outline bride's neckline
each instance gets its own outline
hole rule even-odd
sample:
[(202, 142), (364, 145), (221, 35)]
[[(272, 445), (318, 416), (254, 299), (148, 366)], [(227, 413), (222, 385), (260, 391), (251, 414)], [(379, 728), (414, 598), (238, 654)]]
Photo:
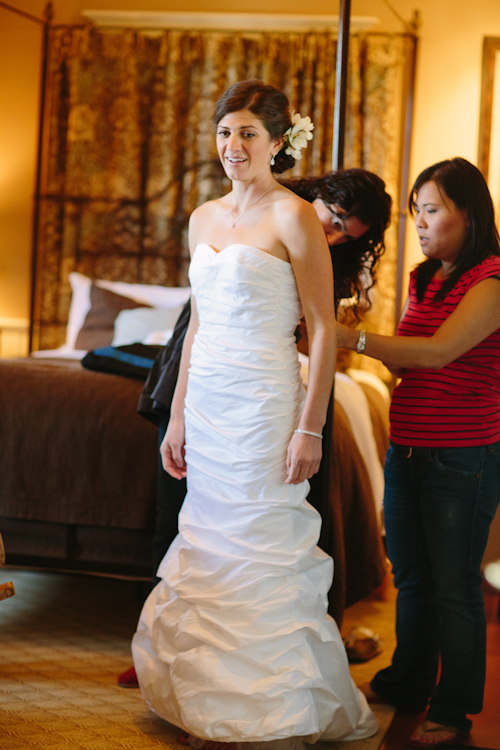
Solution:
[(217, 250), (212, 246), (207, 243), (200, 243), (196, 246), (195, 251), (198, 247), (202, 246), (206, 247), (212, 251), (216, 255), (226, 252), (226, 251), (235, 247), (238, 247), (255, 251), (269, 258), (273, 259), (290, 267), (291, 267), (290, 262), (282, 259), (277, 256), (275, 256), (268, 252), (254, 246), (249, 245), (245, 243), (239, 243), (235, 242), (221, 249), (222, 250)]

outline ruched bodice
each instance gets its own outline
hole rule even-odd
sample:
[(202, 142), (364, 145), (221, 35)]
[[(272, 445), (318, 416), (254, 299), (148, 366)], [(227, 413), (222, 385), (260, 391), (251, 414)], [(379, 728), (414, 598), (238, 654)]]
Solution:
[[(234, 451), (236, 444), (246, 457), (249, 451), (256, 450), (255, 459), (275, 462), (277, 457), (284, 471), (284, 455), (293, 429), (298, 422), (304, 394), (294, 334), (295, 329), (300, 319), (300, 304), (294, 275), (290, 264), (255, 248), (239, 244), (232, 245), (217, 253), (207, 244), (197, 246), (190, 269), (190, 279), (198, 310), (200, 324), (193, 345), (186, 403), (187, 426), (193, 421), (200, 425), (200, 414), (207, 420), (206, 401), (209, 392), (211, 400), (211, 425)], [(217, 449), (208, 436), (203, 451), (210, 453)], [(188, 426), (187, 439), (188, 456), (192, 446), (192, 437)], [(197, 460), (191, 455), (191, 463)]]
[(198, 308), (201, 330), (215, 333), (220, 329), (230, 334), (261, 337), (266, 335), (280, 339), (292, 337), (302, 314), (294, 274), (290, 264), (262, 250), (243, 244), (233, 244), (218, 252), (206, 244), (199, 244), (196, 249), (190, 269), (190, 281)]
[(294, 334), (300, 315), (300, 304), (292, 265), (257, 248), (235, 243), (218, 253), (207, 244), (198, 245), (189, 270), (200, 323), (192, 346), (185, 409), (187, 479), (188, 492), (179, 517), (179, 534), (159, 567), (161, 581), (146, 601), (133, 645), (134, 660), (144, 698), (159, 715), (197, 737), (229, 742), (283, 741), (286, 746), (295, 736), (313, 742), (319, 739), (360, 738), (376, 732), (376, 721), (350, 678), (345, 649), (334, 621), (325, 613), (333, 571), (332, 559), (317, 547), (321, 517), (307, 502), (308, 483), (285, 485), (287, 447), (299, 420), (304, 398)]

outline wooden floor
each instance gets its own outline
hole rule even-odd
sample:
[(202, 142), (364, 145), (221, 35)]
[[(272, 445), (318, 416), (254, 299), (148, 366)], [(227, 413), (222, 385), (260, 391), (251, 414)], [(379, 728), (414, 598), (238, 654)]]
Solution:
[[(499, 750), (500, 746), (500, 639), (499, 594), (488, 588), (485, 592), (486, 611), (488, 624), (487, 661), (487, 670), (484, 707), (481, 714), (469, 717), (473, 720), (473, 727), (470, 736), (462, 741), (462, 745), (451, 745), (457, 750), (461, 747), (472, 747), (490, 750)], [(425, 714), (408, 714), (397, 712), (379, 750), (401, 750), (408, 747), (407, 740), (413, 728), (425, 718)], [(437, 747), (446, 747), (442, 745)]]

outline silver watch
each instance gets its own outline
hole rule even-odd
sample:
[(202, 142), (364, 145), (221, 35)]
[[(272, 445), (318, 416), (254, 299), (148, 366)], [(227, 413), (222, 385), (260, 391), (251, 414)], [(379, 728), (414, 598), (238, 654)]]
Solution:
[(360, 333), (356, 346), (356, 352), (360, 354), (363, 353), (366, 347), (366, 332), (363, 330), (361, 330)]

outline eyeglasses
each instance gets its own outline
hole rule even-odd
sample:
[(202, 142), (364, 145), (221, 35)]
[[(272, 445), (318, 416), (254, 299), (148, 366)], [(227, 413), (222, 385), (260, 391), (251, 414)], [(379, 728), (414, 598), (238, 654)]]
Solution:
[(339, 214), (329, 207), (328, 208), (333, 218), (333, 222), (342, 232), (346, 233), (346, 228), (344, 222), (342, 218)]

